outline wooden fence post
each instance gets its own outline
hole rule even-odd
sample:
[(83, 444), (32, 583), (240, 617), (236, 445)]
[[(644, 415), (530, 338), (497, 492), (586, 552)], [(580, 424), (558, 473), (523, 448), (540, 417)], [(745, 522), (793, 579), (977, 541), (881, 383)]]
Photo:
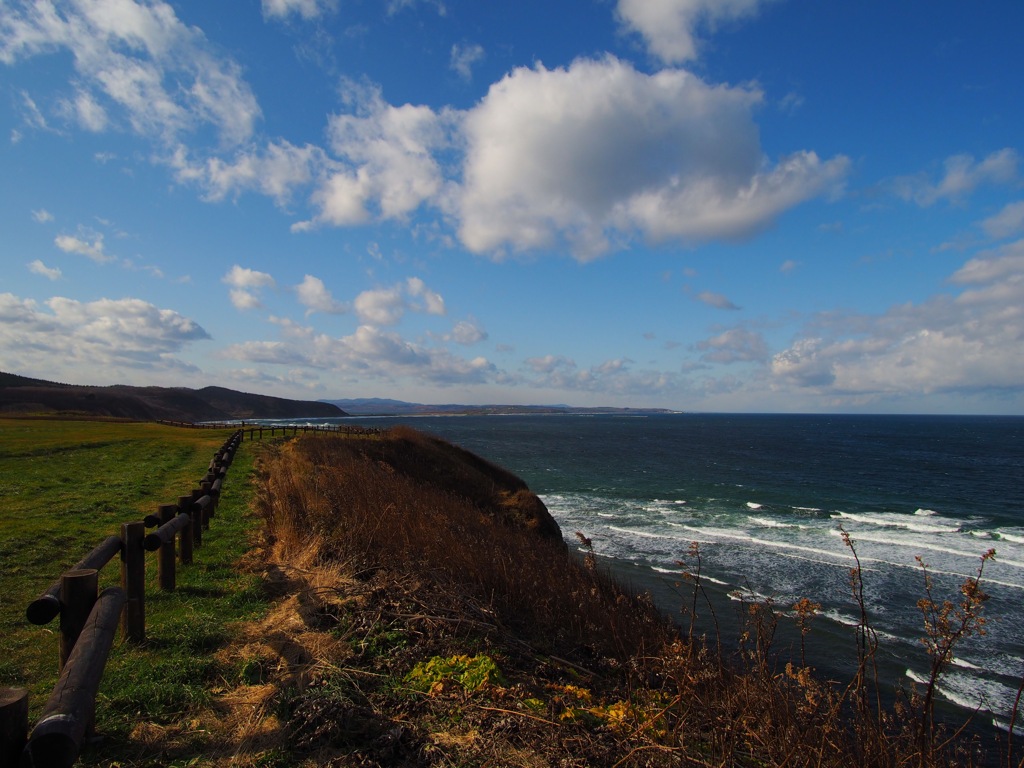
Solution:
[(200, 496), (210, 496), (211, 500), (209, 504), (204, 509), (203, 513), (204, 527), (209, 528), (211, 518), (215, 517), (215, 499), (212, 494), (212, 480), (204, 480), (200, 485)]
[(143, 547), (143, 541), (146, 535), (144, 523), (140, 522), (122, 523), (122, 534), (123, 546), (121, 554), (121, 587), (125, 594), (126, 601), (121, 624), (123, 638), (142, 643), (145, 638), (145, 551)]
[(201, 491), (195, 488), (191, 494), (188, 507), (190, 516), (192, 519), (192, 525), (194, 544), (195, 549), (201, 548), (202, 544), (204, 525), (203, 513), (201, 509), (197, 510), (194, 503), (201, 495)]
[[(175, 555), (175, 542), (173, 537), (170, 542), (162, 544), (158, 552), (158, 583), (162, 591), (174, 591), (176, 584)], [(158, 512), (162, 525), (173, 520), (177, 509), (176, 505), (168, 504), (158, 506)]]
[(77, 758), (83, 739), (90, 728), (95, 716), (95, 698), (125, 600), (124, 592), (115, 586), (104, 590), (97, 601), (82, 634), (46, 704), (24, 751), (21, 765), (51, 768), (70, 768)]
[(97, 598), (98, 586), (98, 572), (95, 568), (66, 571), (62, 577), (60, 597), (60, 613), (59, 672), (63, 670), (85, 624)]
[(193, 563), (194, 535), (194, 524), (191, 520), (191, 504), (192, 498), (189, 494), (188, 496), (179, 496), (177, 505), (178, 513), (188, 513), (190, 521), (181, 531), (180, 548), (181, 563), (185, 565)]
[(0, 688), (0, 768), (15, 768), (19, 763), (21, 754), (27, 738), (28, 728), (28, 691), (23, 688)]

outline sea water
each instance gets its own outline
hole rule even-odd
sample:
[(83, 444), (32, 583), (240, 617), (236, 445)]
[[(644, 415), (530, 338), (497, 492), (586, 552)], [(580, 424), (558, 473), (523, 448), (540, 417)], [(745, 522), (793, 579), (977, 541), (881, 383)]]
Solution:
[[(650, 591), (659, 606), (687, 627), (693, 602), (692, 584), (680, 574), (695, 571), (694, 541), (700, 554), (701, 582), (711, 601), (697, 600), (697, 631), (730, 641), (751, 601), (769, 601), (783, 615), (804, 596), (821, 605), (807, 641), (806, 662), (832, 679), (848, 683), (856, 657), (855, 629), (861, 612), (850, 587), (851, 570), (859, 559), (869, 623), (880, 639), (879, 672), (883, 686), (909, 688), (926, 680), (930, 670), (918, 600), (925, 596), (925, 567), (930, 576), (933, 600), (958, 602), (963, 581), (976, 575), (984, 553), (993, 548), (997, 556), (983, 566), (985, 636), (970, 637), (957, 648), (955, 659), (937, 688), (947, 710), (976, 711), (975, 720), (1005, 730), (1024, 669), (1024, 417), (989, 417), (657, 414), (648, 416), (564, 415), (427, 417), (352, 420), (359, 424), (388, 425), (403, 421), (460, 445), (521, 476), (544, 501), (571, 546), (578, 546), (577, 530), (590, 539), (600, 560), (637, 589)], [(796, 654), (797, 634), (783, 617), (778, 645)]]

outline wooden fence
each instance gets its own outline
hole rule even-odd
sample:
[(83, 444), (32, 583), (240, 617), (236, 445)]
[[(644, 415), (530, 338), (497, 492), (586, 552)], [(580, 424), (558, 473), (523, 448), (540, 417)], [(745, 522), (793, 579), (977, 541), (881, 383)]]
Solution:
[[(59, 679), (29, 737), (28, 732), (28, 694), (23, 688), (0, 688), (0, 768), (17, 765), (68, 768), (76, 761), (82, 743), (93, 727), (97, 691), (118, 626), (125, 641), (142, 642), (145, 637), (145, 552), (157, 552), (158, 582), (161, 590), (174, 590), (176, 577), (176, 549), (182, 565), (190, 564), (215, 513), (228, 468), (244, 435), (240, 428), (217, 450), (199, 487), (177, 499), (177, 503), (160, 505), (156, 514), (146, 516), (145, 520), (123, 524), (120, 535), (106, 538), (27, 607), (26, 616), (33, 624), (44, 625), (59, 617)], [(98, 593), (98, 571), (118, 554), (121, 561), (121, 584)]]
[(341, 435), (351, 437), (380, 435), (385, 431), (379, 428), (365, 427), (354, 425), (307, 424), (303, 425), (293, 424), (248, 424), (244, 422), (218, 423), (196, 423), (161, 421), (160, 423), (173, 426), (208, 429), (238, 429), (244, 433), (248, 432), (248, 440), (262, 440), (265, 434), (270, 437), (305, 434), (326, 434)]

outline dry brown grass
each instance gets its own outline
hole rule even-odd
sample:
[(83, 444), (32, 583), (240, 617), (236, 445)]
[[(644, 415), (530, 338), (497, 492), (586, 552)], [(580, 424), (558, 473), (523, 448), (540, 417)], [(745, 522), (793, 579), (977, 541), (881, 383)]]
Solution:
[[(867, 674), (844, 689), (823, 682), (804, 666), (778, 665), (770, 644), (776, 617), (770, 606), (751, 605), (745, 635), (730, 658), (669, 626), (650, 603), (611, 581), (589, 558), (578, 558), (546, 530), (542, 506), (516, 477), (447, 445), (406, 430), (370, 442), (311, 436), (283, 444), (263, 459), (257, 507), (267, 522), (268, 542), (248, 558), (280, 600), (264, 621), (243, 629), (221, 660), (240, 669), (240, 679), (226, 688), (208, 725), (220, 746), (210, 765), (591, 766), (935, 766), (970, 765), (974, 756), (930, 729), (922, 743), (920, 698), (882, 710)], [(472, 689), (441, 677), (428, 690), (414, 687), (408, 675), (420, 661), (492, 659), (503, 678)], [(814, 605), (804, 605), (806, 624)]]

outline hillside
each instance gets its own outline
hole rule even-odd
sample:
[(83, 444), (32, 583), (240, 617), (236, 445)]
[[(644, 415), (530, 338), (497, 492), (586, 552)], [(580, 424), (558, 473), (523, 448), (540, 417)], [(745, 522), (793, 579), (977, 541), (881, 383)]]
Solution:
[(209, 386), (198, 390), (181, 387), (136, 387), (124, 385), (104, 386), (77, 386), (28, 378), (0, 371), (0, 413), (82, 415), (140, 420), (205, 421), (264, 418), (270, 419), (338, 417), (348, 415), (335, 405), (322, 402), (293, 400)]
[(490, 404), (479, 405), (459, 404), (425, 404), (378, 398), (354, 398), (322, 401), (336, 405), (353, 416), (414, 416), (437, 415), (542, 415), (557, 414), (590, 415), (606, 414), (617, 415), (641, 415), (677, 413), (668, 409), (615, 407), (575, 407), (563, 404), (542, 405)]

